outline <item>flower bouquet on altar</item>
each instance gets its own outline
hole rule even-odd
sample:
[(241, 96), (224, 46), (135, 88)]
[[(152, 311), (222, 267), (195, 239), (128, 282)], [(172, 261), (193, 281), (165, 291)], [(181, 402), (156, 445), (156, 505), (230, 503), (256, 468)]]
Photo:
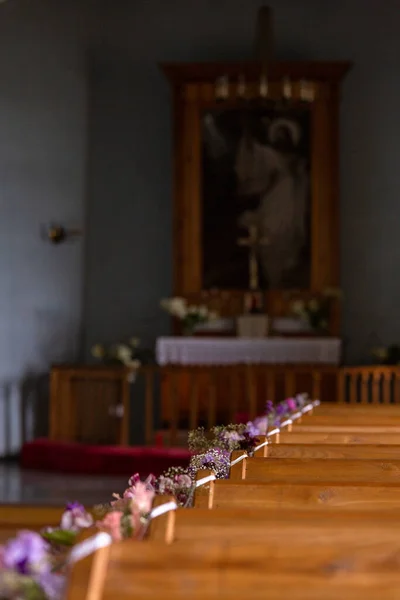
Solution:
[(177, 297), (167, 299), (163, 299), (160, 304), (162, 309), (164, 310), (172, 316), (182, 322), (183, 332), (186, 335), (192, 335), (194, 332), (197, 326), (216, 320), (220, 317), (216, 312), (209, 310), (207, 306), (203, 305), (190, 305), (185, 298)]
[(140, 348), (140, 338), (132, 337), (127, 343), (116, 343), (108, 347), (101, 344), (94, 345), (91, 349), (91, 353), (93, 357), (99, 360), (104, 364), (115, 365), (122, 365), (128, 368), (134, 373), (140, 366), (154, 361), (153, 351)]
[(326, 289), (321, 296), (312, 298), (308, 300), (298, 299), (292, 301), (290, 308), (291, 314), (300, 320), (313, 331), (324, 334), (328, 333), (331, 314), (332, 304), (333, 300), (339, 298), (341, 294), (340, 290), (332, 289)]

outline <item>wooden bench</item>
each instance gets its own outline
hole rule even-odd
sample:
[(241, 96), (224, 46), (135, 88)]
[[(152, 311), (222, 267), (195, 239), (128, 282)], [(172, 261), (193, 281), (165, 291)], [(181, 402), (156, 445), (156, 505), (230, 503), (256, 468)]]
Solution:
[(348, 415), (321, 415), (317, 413), (308, 417), (304, 424), (311, 427), (318, 426), (327, 426), (332, 427), (336, 426), (342, 428), (343, 426), (350, 427), (354, 426), (359, 427), (377, 427), (382, 428), (386, 427), (391, 428), (396, 426), (398, 431), (400, 428), (400, 415), (389, 415), (383, 412), (378, 414), (367, 415), (362, 413), (358, 414), (353, 414), (350, 408)]
[(274, 441), (287, 444), (315, 444), (361, 444), (366, 445), (370, 444), (389, 445), (400, 445), (400, 433), (385, 433), (383, 434), (378, 432), (368, 433), (361, 432), (357, 433), (353, 431), (349, 432), (337, 431), (337, 429), (329, 433), (319, 431), (315, 428), (310, 431), (299, 431), (297, 425), (292, 432), (283, 432), (278, 436), (270, 436), (272, 444)]
[[(230, 480), (241, 479), (276, 482), (311, 482), (326, 481), (333, 484), (338, 483), (355, 483), (362, 482), (387, 483), (391, 482), (400, 484), (400, 459), (346, 459), (345, 463), (342, 459), (327, 459), (289, 458), (245, 458), (231, 467)], [(236, 457), (242, 456), (244, 452), (238, 451), (231, 454), (234, 461)]]
[[(242, 538), (231, 541), (212, 538), (194, 543), (189, 541), (167, 546), (162, 542), (151, 541), (145, 542), (124, 541), (102, 549), (75, 565), (70, 578), (66, 596), (67, 600), (143, 600), (162, 596), (163, 600), (203, 600), (230, 599), (237, 600), (250, 596), (257, 600), (283, 600), (289, 598), (296, 600), (336, 600), (340, 598), (362, 598), (366, 600), (396, 600), (400, 583), (400, 573), (391, 556), (382, 556), (382, 546), (388, 545), (384, 527), (382, 535), (383, 543), (376, 542), (376, 552), (380, 552), (380, 558), (373, 565), (367, 560), (358, 559), (365, 552), (370, 553), (363, 542), (353, 555), (346, 551), (346, 544), (342, 542), (339, 554), (326, 539), (323, 553), (320, 547), (304, 541), (311, 552), (300, 552), (300, 546), (294, 546), (295, 550), (292, 555), (289, 550), (286, 558), (278, 556), (273, 543), (248, 541)], [(307, 529), (303, 528), (303, 537), (307, 538)], [(321, 539), (316, 530), (315, 537)]]
[[(195, 508), (209, 508), (250, 507), (254, 509), (267, 508), (271, 509), (288, 510), (304, 509), (315, 511), (322, 511), (337, 508), (352, 511), (377, 510), (400, 510), (400, 485), (389, 483), (376, 484), (372, 482), (362, 483), (351, 483), (308, 482), (294, 483), (290, 482), (282, 483), (258, 482), (243, 480), (234, 481), (228, 480), (217, 480), (208, 483), (196, 489), (194, 500)], [(198, 477), (211, 473), (202, 470)]]
[(400, 459), (400, 446), (393, 445), (363, 444), (305, 444), (272, 443), (262, 447), (254, 453), (256, 457), (282, 458), (337, 459), (374, 459), (396, 458)]
[(63, 512), (62, 508), (38, 506), (20, 505), (0, 505), (0, 542), (4, 542), (11, 537), (15, 536), (18, 531), (24, 529), (39, 531), (45, 527), (52, 526), (58, 526)]
[[(243, 450), (232, 453), (233, 466), (228, 480), (212, 480), (213, 474), (205, 470), (198, 473), (197, 480), (209, 478), (195, 490), (195, 509), (179, 509), (160, 516), (151, 523), (148, 540), (141, 542), (125, 541), (100, 550), (73, 566), (66, 600), (148, 599), (162, 594), (163, 600), (240, 599), (250, 594), (254, 599), (283, 600), (336, 600), (340, 598), (362, 598), (366, 600), (395, 600), (398, 596), (400, 577), (397, 561), (400, 549), (400, 426), (387, 425), (384, 416), (379, 424), (349, 421), (344, 417), (327, 419), (320, 425), (315, 415), (293, 425), (293, 431), (270, 437), (267, 445), (262, 437), (255, 458), (243, 458)], [(158, 497), (155, 504), (171, 499)]]

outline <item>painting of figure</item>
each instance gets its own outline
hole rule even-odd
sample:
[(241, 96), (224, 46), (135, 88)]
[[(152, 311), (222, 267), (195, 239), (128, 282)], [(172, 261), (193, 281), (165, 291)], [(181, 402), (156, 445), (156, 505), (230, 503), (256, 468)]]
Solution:
[(256, 227), (259, 237), (265, 241), (257, 249), (261, 289), (309, 288), (311, 258), (310, 221), (311, 209), (310, 186), (310, 114), (308, 109), (301, 107), (278, 108), (268, 107), (223, 108), (205, 112), (202, 121), (203, 143), (202, 147), (203, 275), (204, 289), (249, 289), (249, 249), (237, 242), (245, 237), (250, 227)]

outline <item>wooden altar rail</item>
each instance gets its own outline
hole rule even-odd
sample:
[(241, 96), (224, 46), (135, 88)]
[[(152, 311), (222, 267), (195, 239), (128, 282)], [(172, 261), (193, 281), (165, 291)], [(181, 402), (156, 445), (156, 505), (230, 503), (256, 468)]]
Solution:
[[(234, 420), (239, 413), (251, 417), (263, 412), (266, 399), (278, 401), (297, 392), (308, 392), (312, 398), (321, 398), (324, 402), (357, 403), (400, 403), (400, 367), (363, 366), (359, 367), (339, 367), (320, 365), (238, 365), (208, 367), (186, 366), (144, 366), (138, 372), (134, 384), (130, 383), (131, 371), (119, 366), (96, 367), (63, 365), (52, 369), (50, 400), (50, 437), (55, 440), (76, 441), (91, 443), (124, 444), (130, 443), (130, 413), (142, 422), (146, 444), (153, 445), (155, 438), (155, 431), (162, 427), (167, 434), (167, 443), (176, 444), (180, 430), (192, 429), (203, 423), (209, 427), (219, 422), (225, 423)], [(160, 411), (158, 407), (158, 390), (161, 390), (161, 423), (155, 422)]]

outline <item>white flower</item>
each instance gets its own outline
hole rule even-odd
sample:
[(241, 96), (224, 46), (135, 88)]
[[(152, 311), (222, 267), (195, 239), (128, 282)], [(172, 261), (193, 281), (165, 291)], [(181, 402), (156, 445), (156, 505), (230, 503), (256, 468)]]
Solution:
[(125, 364), (127, 362), (132, 360), (132, 351), (130, 347), (124, 344), (120, 344), (116, 346), (116, 356), (119, 360)]
[(305, 312), (305, 304), (303, 300), (297, 300), (292, 303), (291, 308), (292, 313), (298, 316), (304, 316)]
[(310, 311), (313, 312), (319, 311), (318, 310), (319, 308), (319, 304), (317, 300), (315, 299), (311, 299), (309, 302), (308, 306)]
[(100, 359), (104, 357), (105, 355), (105, 351), (104, 347), (100, 344), (95, 344), (91, 349), (91, 353), (93, 357)]
[(171, 315), (180, 319), (184, 319), (187, 314), (187, 303), (186, 299), (180, 297), (176, 297), (171, 299), (165, 299), (161, 301), (161, 307), (165, 310)]

